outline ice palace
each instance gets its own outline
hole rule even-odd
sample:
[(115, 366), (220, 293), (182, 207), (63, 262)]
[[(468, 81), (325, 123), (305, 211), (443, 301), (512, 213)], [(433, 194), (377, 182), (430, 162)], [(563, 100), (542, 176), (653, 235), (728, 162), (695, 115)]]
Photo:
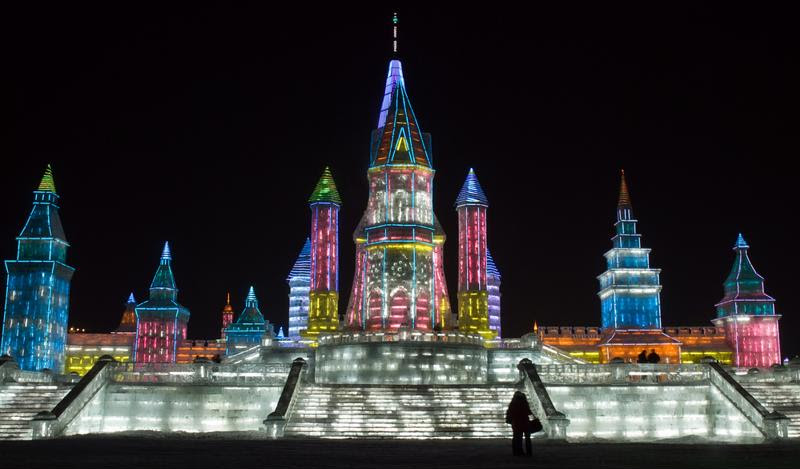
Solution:
[[(663, 327), (661, 314), (659, 269), (650, 267), (648, 248), (643, 248), (624, 172), (621, 179), (612, 249), (605, 253), (609, 269), (598, 277), (601, 327), (539, 327), (517, 339), (501, 335), (501, 275), (491, 256), (487, 239), (489, 201), (472, 169), (454, 203), (458, 216), (458, 284), (456, 313), (452, 312), (442, 263), (446, 236), (433, 211), (434, 168), (430, 136), (421, 130), (407, 94), (401, 62), (396, 57), (389, 63), (384, 96), (371, 142), (368, 205), (355, 231), (356, 269), (345, 311), (339, 312), (339, 195), (330, 168), (325, 168), (308, 201), (311, 210), (310, 233), (290, 273), (287, 334), (265, 320), (252, 287), (245, 298), (245, 308), (236, 318), (229, 298), (222, 312), (221, 337), (204, 341), (186, 340), (190, 311), (179, 303), (170, 247), (165, 242), (146, 302), (129, 298), (118, 330), (103, 335), (68, 330), (70, 280), (75, 269), (67, 264), (68, 245), (58, 214), (59, 198), (50, 166), (34, 193), (33, 207), (17, 240), (17, 258), (5, 262), (7, 277), (0, 365), (0, 439), (50, 438), (77, 434), (133, 431), (184, 432), (262, 432), (264, 437), (385, 438), (494, 438), (511, 436), (503, 414), (515, 390), (524, 391), (544, 426), (541, 439), (644, 441), (689, 437), (712, 441), (762, 441), (800, 437), (800, 365), (780, 363), (779, 316), (748, 256), (749, 246), (741, 235), (736, 239), (734, 265), (710, 325), (691, 327)], [(635, 363), (642, 349), (657, 350), (662, 363)]]

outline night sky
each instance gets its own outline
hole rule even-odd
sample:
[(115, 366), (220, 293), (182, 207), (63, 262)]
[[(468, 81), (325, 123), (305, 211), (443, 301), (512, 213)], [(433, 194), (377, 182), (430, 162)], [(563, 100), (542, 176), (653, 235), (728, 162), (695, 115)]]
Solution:
[[(503, 335), (517, 336), (539, 325), (600, 325), (597, 275), (606, 270), (602, 254), (610, 248), (621, 167), (625, 169), (644, 246), (652, 249), (651, 265), (662, 269), (663, 325), (708, 325), (735, 257), (731, 249), (739, 231), (749, 241), (751, 258), (781, 314), (783, 356), (800, 353), (797, 236), (793, 227), (798, 208), (796, 160), (798, 153), (798, 45), (794, 15), (777, 9), (693, 7), (650, 9), (605, 2), (602, 6), (565, 5), (561, 11), (537, 5), (528, 10), (400, 8), (400, 52), (409, 94), (422, 129), (433, 135), (435, 209), (449, 238), (444, 248), (451, 301), (455, 306), (457, 222), (453, 202), (469, 168), (474, 167), (489, 201), (489, 247), (502, 274)], [(129, 292), (144, 300), (165, 239), (170, 241), (180, 302), (191, 309), (190, 338), (218, 338), (224, 295), (230, 290), (238, 313), (249, 285), (253, 285), (268, 320), (287, 325), (287, 275), (308, 233), (310, 221), (306, 201), (325, 165), (330, 165), (344, 203), (341, 212), (340, 313), (346, 309), (353, 274), (354, 250), (351, 235), (367, 203), (366, 173), (370, 132), (376, 125), (390, 51), (389, 8), (323, 10), (304, 4), (297, 10), (179, 7), (113, 9), (74, 3), (57, 7), (43, 5), (0, 13), (3, 71), (0, 186), (0, 256), (10, 260), (45, 164), (52, 162), (73, 267), (70, 324), (100, 333), (116, 327)]]

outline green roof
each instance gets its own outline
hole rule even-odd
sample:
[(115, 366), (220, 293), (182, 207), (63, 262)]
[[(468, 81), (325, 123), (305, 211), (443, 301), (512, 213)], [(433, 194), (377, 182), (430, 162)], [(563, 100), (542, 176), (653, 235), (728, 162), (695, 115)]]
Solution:
[(53, 177), (52, 170), (49, 163), (46, 168), (45, 172), (39, 185), (37, 191), (51, 192), (56, 194), (56, 190)]
[(326, 166), (323, 173), (315, 187), (308, 201), (311, 203), (324, 202), (331, 202), (341, 205), (342, 202), (331, 173), (329, 167)]

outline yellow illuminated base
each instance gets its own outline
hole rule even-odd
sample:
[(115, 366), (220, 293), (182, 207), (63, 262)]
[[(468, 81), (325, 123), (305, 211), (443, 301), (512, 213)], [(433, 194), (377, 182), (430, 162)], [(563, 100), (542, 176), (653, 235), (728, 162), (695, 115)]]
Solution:
[(111, 355), (117, 361), (121, 363), (129, 362), (131, 359), (131, 353), (129, 349), (127, 352), (111, 352), (99, 351), (78, 351), (76, 354), (68, 353), (67, 357), (66, 370), (67, 374), (74, 372), (83, 377), (95, 364), (102, 355)]
[(681, 355), (681, 363), (701, 363), (703, 358), (710, 357), (708, 358), (713, 358), (722, 364), (729, 365), (733, 363), (733, 352), (728, 350), (710, 351), (700, 351), (682, 350)]
[(489, 329), (488, 298), (488, 292), (484, 291), (479, 291), (469, 292), (458, 292), (458, 299), (459, 304), (458, 313), (458, 327), (461, 332), (480, 334), (486, 340), (493, 340), (496, 336), (496, 331)]
[(338, 305), (338, 292), (309, 292), (309, 309), (308, 328), (299, 332), (304, 338), (315, 339), (321, 333), (336, 332), (339, 328)]

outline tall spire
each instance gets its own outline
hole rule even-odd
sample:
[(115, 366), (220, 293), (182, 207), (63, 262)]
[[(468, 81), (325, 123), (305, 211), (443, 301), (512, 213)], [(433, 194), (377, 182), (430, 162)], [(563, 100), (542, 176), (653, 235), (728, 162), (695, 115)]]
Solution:
[(127, 302), (135, 304), (136, 303), (135, 299), (134, 294), (132, 291), (130, 294)]
[(458, 207), (464, 205), (483, 205), (488, 206), (488, 200), (483, 191), (474, 170), (470, 168), (466, 179), (457, 197), (455, 205)]
[(255, 295), (253, 286), (251, 286), (249, 290), (248, 294), (246, 298), (246, 306), (249, 307), (258, 307), (258, 301)]
[(169, 247), (168, 240), (164, 245), (162, 252), (161, 258), (162, 262), (165, 261), (171, 261), (171, 252)]
[(48, 164), (38, 187), (38, 191), (45, 192), (50, 192), (57, 195), (56, 191), (53, 175), (51, 166), (52, 165)]
[(330, 170), (327, 165), (308, 200), (310, 203), (325, 202), (333, 202), (341, 206), (342, 202)]
[(393, 43), (393, 56), (396, 57), (398, 52), (398, 25), (399, 21), (397, 12), (393, 13), (392, 21)]
[(621, 169), (621, 178), (619, 196), (618, 204), (618, 208), (632, 208), (630, 197), (626, 181), (624, 169)]

